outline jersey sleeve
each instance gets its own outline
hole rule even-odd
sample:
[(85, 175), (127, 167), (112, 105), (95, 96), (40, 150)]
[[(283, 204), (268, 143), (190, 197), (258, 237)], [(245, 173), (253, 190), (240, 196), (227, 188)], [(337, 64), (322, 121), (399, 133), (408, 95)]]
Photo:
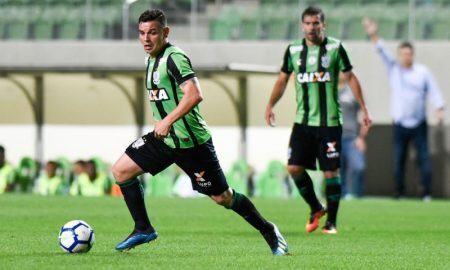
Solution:
[(290, 45), (289, 45), (286, 50), (284, 55), (282, 64), (281, 69), (281, 71), (287, 74), (289, 74), (293, 72), (293, 67), (291, 59), (290, 49)]
[(186, 55), (178, 53), (174, 53), (170, 55), (169, 56), (167, 60), (167, 68), (170, 75), (174, 78), (178, 85), (180, 85), (184, 82), (190, 79), (195, 77), (195, 73), (192, 67), (191, 63), (189, 59)]
[(353, 68), (353, 67), (346, 51), (342, 44), (339, 44), (338, 52), (339, 58), (339, 69), (343, 72), (347, 72), (352, 70)]

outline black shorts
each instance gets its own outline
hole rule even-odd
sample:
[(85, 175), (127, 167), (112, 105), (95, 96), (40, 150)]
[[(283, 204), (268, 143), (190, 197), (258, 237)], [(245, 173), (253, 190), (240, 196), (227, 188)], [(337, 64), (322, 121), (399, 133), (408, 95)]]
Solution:
[(162, 141), (155, 138), (152, 131), (134, 142), (127, 148), (125, 152), (142, 170), (151, 174), (155, 175), (174, 163), (178, 165), (190, 178), (194, 190), (206, 195), (219, 195), (229, 188), (225, 177), (220, 165), (211, 139), (204, 143), (196, 147), (185, 149), (173, 149), (168, 146)]
[(288, 165), (298, 165), (310, 169), (316, 169), (316, 159), (318, 159), (320, 170), (325, 171), (332, 171), (337, 170), (340, 166), (341, 141), (342, 133), (342, 127), (314, 127), (302, 125), (295, 123), (290, 137), (288, 155)]

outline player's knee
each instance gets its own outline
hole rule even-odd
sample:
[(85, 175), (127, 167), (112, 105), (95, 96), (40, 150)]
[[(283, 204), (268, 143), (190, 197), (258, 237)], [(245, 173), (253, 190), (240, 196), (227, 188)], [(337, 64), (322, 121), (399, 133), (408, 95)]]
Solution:
[(327, 179), (337, 177), (339, 173), (338, 173), (337, 169), (336, 171), (325, 171), (324, 173), (324, 177)]
[(231, 190), (229, 189), (219, 195), (212, 195), (211, 197), (214, 202), (222, 206), (226, 207), (230, 207), (232, 203), (233, 198), (233, 194)]
[(299, 166), (295, 166), (289, 165), (288, 167), (288, 171), (291, 176), (298, 176), (304, 173), (305, 169), (303, 167)]
[(127, 180), (128, 180), (128, 174), (126, 170), (121, 166), (116, 163), (117, 164), (114, 164), (111, 170), (114, 177), (117, 182), (121, 182)]

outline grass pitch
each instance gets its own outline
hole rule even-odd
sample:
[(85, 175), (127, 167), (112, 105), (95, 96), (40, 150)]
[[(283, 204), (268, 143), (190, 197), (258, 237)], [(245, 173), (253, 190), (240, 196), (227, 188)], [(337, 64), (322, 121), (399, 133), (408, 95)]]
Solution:
[[(147, 198), (147, 205), (151, 219), (159, 234), (159, 238), (151, 244), (140, 246), (127, 253), (121, 253), (114, 250), (114, 246), (131, 232), (132, 222), (123, 200), (109, 197), (99, 198), (64, 197), (40, 197), (29, 195), (8, 194), (0, 196), (0, 269), (7, 269), (298, 269), (450, 269), (450, 201), (433, 201), (427, 204), (417, 200), (366, 199), (342, 202), (338, 223), (339, 235), (323, 235), (318, 231), (306, 235), (304, 228), (308, 213), (306, 205), (300, 198), (285, 200), (253, 199), (254, 203), (267, 218), (277, 224), (288, 242), (291, 256), (274, 257), (262, 237), (241, 218), (232, 212), (217, 206), (208, 199)], [(94, 228), (96, 239), (93, 249), (87, 254), (67, 255), (58, 246), (58, 233), (61, 226), (71, 219), (84, 219)]]

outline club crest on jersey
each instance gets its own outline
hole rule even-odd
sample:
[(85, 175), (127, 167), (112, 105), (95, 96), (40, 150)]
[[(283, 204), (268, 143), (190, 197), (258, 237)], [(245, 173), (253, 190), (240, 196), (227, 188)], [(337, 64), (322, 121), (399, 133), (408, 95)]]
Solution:
[(159, 84), (160, 82), (160, 75), (159, 71), (155, 71), (152, 76), (153, 78), (153, 83), (155, 84)]
[(307, 83), (322, 82), (326, 82), (330, 81), (330, 76), (329, 72), (304, 72), (306, 73), (301, 73), (297, 74), (297, 81), (300, 83)]
[(165, 89), (163, 88), (159, 89), (153, 89), (149, 90), (149, 98), (151, 102), (159, 101), (163, 101), (168, 100), (170, 99)]
[(312, 65), (316, 64), (317, 60), (316, 56), (312, 56), (308, 58), (308, 64), (310, 65)]
[(321, 57), (321, 63), (322, 67), (327, 68), (330, 66), (330, 58), (327, 56), (325, 55)]

